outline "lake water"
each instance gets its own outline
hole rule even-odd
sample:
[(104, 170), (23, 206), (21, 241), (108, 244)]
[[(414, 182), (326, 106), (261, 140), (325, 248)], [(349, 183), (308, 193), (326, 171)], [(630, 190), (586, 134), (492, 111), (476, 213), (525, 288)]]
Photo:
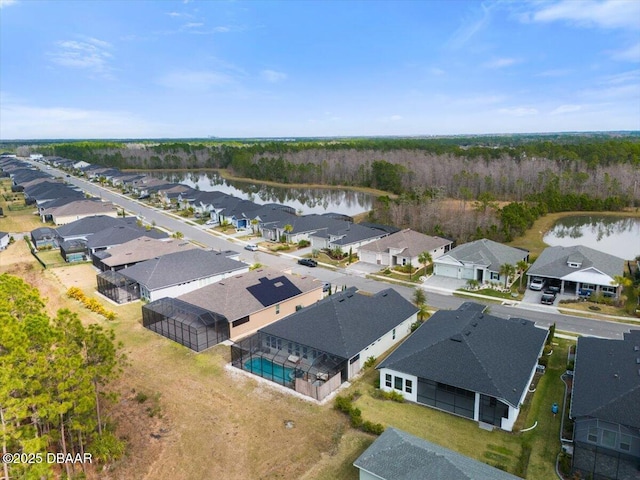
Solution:
[(184, 184), (202, 191), (219, 191), (260, 204), (277, 203), (287, 205), (295, 209), (298, 213), (303, 214), (335, 212), (352, 216), (371, 210), (375, 197), (367, 193), (338, 189), (304, 188), (293, 188), (226, 180), (214, 172), (152, 172), (146, 171), (140, 173), (173, 182)]
[(543, 241), (552, 246), (563, 246), (582, 245), (613, 255), (626, 259), (633, 259), (640, 254), (640, 218), (617, 217), (592, 215), (590, 216), (570, 216), (558, 220), (551, 230), (544, 235)]

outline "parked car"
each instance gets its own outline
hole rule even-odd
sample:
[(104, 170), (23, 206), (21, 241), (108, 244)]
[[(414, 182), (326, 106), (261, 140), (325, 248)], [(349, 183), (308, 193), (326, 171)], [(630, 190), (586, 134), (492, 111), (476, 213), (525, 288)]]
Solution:
[(298, 260), (298, 264), (310, 267), (316, 267), (317, 265), (317, 261), (312, 259), (306, 258), (302, 258)]
[(207, 221), (206, 220), (205, 225), (215, 225), (216, 222), (212, 219)]
[(544, 304), (549, 305), (553, 305), (556, 299), (556, 295), (555, 291), (549, 288), (544, 290), (541, 297), (541, 303)]
[(529, 288), (532, 290), (536, 291), (540, 291), (544, 288), (545, 284), (545, 282), (543, 278), (538, 277), (534, 277), (531, 282)]
[(246, 250), (252, 251), (256, 251), (258, 250), (258, 246), (254, 244), (248, 244), (243, 248)]
[(331, 287), (331, 283), (327, 282), (323, 283), (323, 290), (321, 291), (325, 292), (325, 293), (330, 291)]

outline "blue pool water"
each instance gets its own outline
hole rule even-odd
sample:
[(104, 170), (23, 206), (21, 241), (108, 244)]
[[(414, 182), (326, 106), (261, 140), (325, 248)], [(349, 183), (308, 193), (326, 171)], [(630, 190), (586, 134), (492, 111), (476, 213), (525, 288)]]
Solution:
[(244, 363), (245, 370), (246, 370), (266, 378), (282, 384), (291, 382), (294, 376), (293, 369), (274, 364), (269, 360), (262, 358), (254, 358)]

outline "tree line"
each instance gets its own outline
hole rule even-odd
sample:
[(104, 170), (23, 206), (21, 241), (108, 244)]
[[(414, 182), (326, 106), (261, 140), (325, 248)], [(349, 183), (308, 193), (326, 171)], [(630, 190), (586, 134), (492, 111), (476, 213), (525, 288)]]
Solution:
[[(215, 168), (226, 169), (236, 176), (289, 184), (297, 183), (376, 188), (396, 195), (378, 202), (371, 219), (434, 234), (443, 233), (460, 241), (468, 240), (481, 235), (500, 241), (510, 240), (546, 212), (592, 210), (618, 210), (627, 206), (640, 206), (640, 134), (615, 135), (607, 134), (560, 135), (530, 135), (427, 138), (308, 139), (297, 141), (168, 142), (115, 144), (92, 142), (51, 144), (45, 153), (123, 168), (160, 169), (182, 169)], [(516, 203), (512, 208), (494, 208), (494, 202)], [(443, 199), (454, 199), (454, 203), (445, 203)]]
[(77, 315), (68, 310), (59, 310), (53, 319), (47, 315), (38, 291), (17, 277), (4, 274), (0, 276), (0, 442), (2, 453), (21, 454), (20, 461), (3, 462), (1, 474), (7, 479), (16, 478), (34, 479), (49, 478), (61, 467), (68, 478), (72, 478), (84, 464), (65, 463), (61, 465), (47, 461), (47, 454), (63, 454), (63, 458), (91, 453), (93, 462), (105, 462), (120, 457), (124, 452), (124, 443), (116, 437), (103, 409), (108, 383), (116, 378), (123, 366), (124, 358), (115, 342), (113, 332), (98, 325), (83, 326)]

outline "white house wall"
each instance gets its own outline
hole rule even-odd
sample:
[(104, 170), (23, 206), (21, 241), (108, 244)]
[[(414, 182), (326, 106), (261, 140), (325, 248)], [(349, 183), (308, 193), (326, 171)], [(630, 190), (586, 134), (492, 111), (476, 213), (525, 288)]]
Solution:
[[(355, 362), (354, 364), (350, 364), (349, 378), (358, 373), (361, 367), (369, 357), (377, 358), (403, 339), (411, 333), (411, 324), (417, 321), (417, 312), (399, 324), (393, 329), (378, 339), (377, 339), (359, 353), (359, 362)], [(356, 364), (360, 366), (357, 371), (352, 372), (352, 365), (356, 369)]]
[[(395, 384), (395, 377), (399, 377), (403, 379), (403, 387), (402, 391), (396, 390), (397, 392), (401, 393), (406, 400), (417, 403), (418, 377), (384, 368), (380, 370), (380, 387), (382, 391), (389, 392), (395, 390), (394, 386)], [(408, 380), (412, 381), (412, 392), (406, 392), (406, 381)], [(386, 385), (386, 374), (391, 375), (391, 387)]]

